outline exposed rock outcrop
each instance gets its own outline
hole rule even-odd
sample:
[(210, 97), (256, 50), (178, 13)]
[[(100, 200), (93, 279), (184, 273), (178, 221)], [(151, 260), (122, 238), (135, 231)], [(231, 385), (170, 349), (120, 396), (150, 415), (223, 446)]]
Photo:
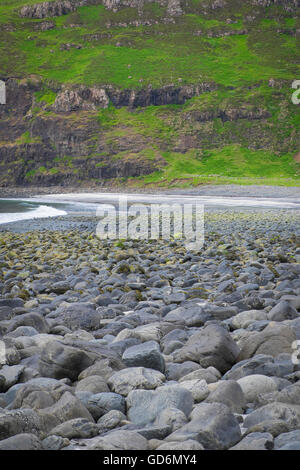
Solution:
[(24, 6), (20, 11), (20, 16), (23, 17), (33, 18), (40, 19), (50, 17), (61, 16), (75, 11), (78, 7), (83, 6), (88, 4), (88, 0), (62, 0), (64, 1), (47, 2), (39, 3), (32, 5)]

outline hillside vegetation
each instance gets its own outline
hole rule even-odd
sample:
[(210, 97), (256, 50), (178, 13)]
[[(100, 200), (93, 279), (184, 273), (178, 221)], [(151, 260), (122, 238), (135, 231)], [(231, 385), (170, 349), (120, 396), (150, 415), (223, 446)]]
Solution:
[(108, 181), (125, 184), (162, 186), (198, 184), (202, 182), (228, 182), (299, 185), (299, 165), (293, 157), (300, 151), (300, 119), (299, 106), (292, 103), (292, 82), (300, 77), (299, 66), (300, 2), (296, 0), (170, 0), (90, 0), (52, 1), (45, 3), (29, 0), (0, 0), (0, 77), (7, 83), (7, 105), (0, 105), (0, 185), (53, 184), (104, 184)]

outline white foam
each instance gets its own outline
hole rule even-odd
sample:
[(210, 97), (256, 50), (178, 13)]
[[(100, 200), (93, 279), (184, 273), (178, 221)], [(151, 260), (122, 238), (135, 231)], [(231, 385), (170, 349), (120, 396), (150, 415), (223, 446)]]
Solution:
[(41, 205), (37, 209), (30, 211), (26, 212), (14, 213), (0, 213), (0, 224), (8, 223), (23, 220), (42, 218), (54, 217), (68, 214), (66, 212), (52, 207)]

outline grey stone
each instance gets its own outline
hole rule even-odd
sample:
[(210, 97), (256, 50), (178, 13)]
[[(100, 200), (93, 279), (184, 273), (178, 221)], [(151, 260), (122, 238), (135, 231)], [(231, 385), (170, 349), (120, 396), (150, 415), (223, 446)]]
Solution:
[(166, 425), (162, 426), (156, 425), (152, 425), (154, 426), (149, 426), (144, 428), (140, 428), (136, 431), (148, 440), (153, 439), (158, 439), (162, 440), (168, 435), (172, 432), (172, 430), (171, 426)]
[(204, 368), (211, 366), (213, 366), (223, 374), (233, 366), (239, 353), (239, 348), (235, 342), (231, 338), (229, 333), (223, 328), (215, 324), (210, 324), (191, 336), (184, 347), (178, 351), (175, 352), (174, 356), (175, 362), (193, 361), (197, 362)]
[(187, 390), (178, 386), (171, 386), (158, 387), (155, 391), (143, 390), (137, 390), (131, 391), (127, 397), (126, 401), (129, 419), (134, 423), (143, 426), (153, 424), (156, 419), (164, 409), (174, 407), (184, 412), (187, 417), (191, 411), (194, 401), (191, 393)]
[(166, 315), (164, 319), (168, 322), (186, 326), (189, 327), (195, 327), (203, 325), (208, 316), (203, 313), (203, 309), (198, 305), (194, 305), (186, 308), (182, 306), (170, 312)]
[(277, 390), (277, 385), (275, 381), (270, 377), (258, 374), (252, 374), (254, 375), (249, 375), (238, 380), (237, 382), (240, 386), (243, 391), (247, 403), (254, 403), (256, 400), (258, 395), (263, 393), (270, 392)]
[(281, 353), (291, 353), (291, 344), (296, 338), (294, 331), (287, 326), (276, 322), (272, 322), (262, 331), (251, 334), (249, 338), (245, 340), (244, 344), (241, 346), (241, 350), (236, 362), (244, 360), (259, 354), (263, 354), (270, 355), (274, 357), (278, 356)]
[(54, 436), (50, 435), (42, 441), (42, 445), (44, 450), (59, 450), (69, 445), (70, 443), (69, 439), (65, 438), (63, 438), (60, 436)]
[(51, 342), (42, 349), (39, 365), (39, 371), (42, 376), (59, 379), (67, 377), (73, 381), (76, 380), (80, 372), (93, 364), (93, 356), (84, 351), (74, 347), (65, 345), (59, 342)]
[(115, 371), (111, 366), (110, 360), (107, 357), (106, 359), (102, 359), (98, 360), (92, 365), (83, 370), (78, 376), (78, 380), (81, 381), (81, 380), (86, 378), (86, 377), (98, 375), (98, 376), (103, 378), (106, 381), (113, 375)]
[(166, 442), (162, 444), (156, 448), (156, 451), (161, 450), (179, 450), (177, 451), (186, 450), (204, 450), (204, 448), (201, 444), (194, 440), (189, 439), (183, 442)]
[(13, 331), (7, 334), (6, 336), (10, 337), (17, 338), (21, 336), (26, 336), (30, 337), (39, 334), (39, 332), (34, 328), (30, 326), (19, 326)]
[(225, 404), (233, 412), (238, 413), (242, 413), (246, 406), (246, 402), (244, 394), (242, 389), (236, 381), (229, 381), (220, 381), (216, 389), (209, 394), (208, 398), (206, 398), (206, 403), (212, 403), (216, 402)]
[(65, 307), (59, 308), (56, 313), (55, 320), (55, 325), (63, 325), (73, 331), (80, 329), (83, 329), (87, 331), (92, 331), (96, 330), (101, 327), (101, 316), (95, 309), (95, 305), (90, 303), (77, 302)]
[(85, 406), (81, 402), (81, 401), (69, 392), (65, 392), (62, 396), (56, 403), (49, 407), (37, 411), (42, 423), (43, 428), (47, 433), (56, 426), (64, 422), (77, 418), (85, 418), (90, 421), (94, 422), (93, 418)]
[(54, 435), (59, 436), (70, 439), (76, 438), (80, 439), (81, 438), (90, 438), (98, 435), (98, 426), (85, 418), (77, 418), (62, 423), (51, 430), (50, 435)]
[(20, 450), (44, 450), (41, 442), (35, 434), (26, 433), (22, 433), (8, 438), (0, 441), (0, 451), (7, 450), (13, 451)]
[(122, 357), (123, 361), (127, 367), (144, 367), (157, 370), (164, 373), (165, 368), (165, 364), (164, 359), (160, 351), (158, 343), (154, 341), (148, 341), (139, 345), (133, 346), (125, 350)]
[(176, 408), (172, 407), (164, 409), (163, 409), (159, 415), (157, 417), (154, 423), (155, 425), (162, 426), (170, 426), (172, 431), (173, 432), (180, 428), (188, 422), (188, 420), (184, 412)]
[(0, 378), (1, 376), (4, 378), (4, 382), (1, 388), (3, 392), (5, 392), (11, 387), (17, 383), (21, 375), (25, 368), (25, 366), (20, 365), (16, 365), (10, 366), (4, 365), (0, 370)]
[(278, 420), (282, 420), (293, 426), (298, 426), (300, 422), (300, 405), (292, 405), (278, 402), (274, 402), (263, 406), (254, 411), (247, 416), (244, 421), (244, 427), (248, 428), (265, 421)]
[(265, 311), (261, 310), (247, 310), (249, 311), (245, 311), (241, 312), (235, 316), (230, 320), (231, 327), (235, 329), (244, 328), (244, 329), (248, 327), (248, 326), (256, 321), (262, 321), (267, 319), (267, 314)]
[(42, 428), (42, 424), (40, 419), (37, 413), (30, 409), (22, 409), (20, 410), (11, 410), (13, 411), (4, 410), (0, 411), (0, 440), (2, 440), (18, 434), (32, 434), (39, 435)]
[(198, 403), (206, 399), (210, 393), (209, 389), (205, 380), (193, 379), (195, 380), (189, 380), (181, 381), (180, 384), (181, 387), (185, 388), (191, 392), (195, 402)]
[(191, 439), (196, 441), (203, 445), (204, 449), (211, 450), (219, 450), (228, 449), (241, 440), (241, 434), (240, 427), (237, 420), (226, 405), (219, 403), (201, 403), (195, 407), (191, 416), (192, 420), (184, 426), (167, 437), (166, 441), (178, 441), (183, 442)]
[(283, 433), (277, 436), (274, 441), (274, 450), (279, 449), (286, 445), (296, 442), (300, 442), (300, 429), (292, 431), (285, 433)]
[(296, 382), (295, 384), (292, 384), (284, 388), (280, 391), (276, 391), (268, 393), (261, 394), (258, 401), (262, 405), (267, 404), (273, 402), (278, 402), (290, 404), (295, 405), (300, 405), (300, 383)]
[(290, 431), (294, 428), (294, 424), (283, 421), (283, 419), (278, 419), (274, 418), (276, 419), (268, 419), (247, 428), (245, 434), (249, 434), (258, 432), (261, 433), (268, 433), (275, 437), (283, 433), (289, 432)]
[(98, 421), (97, 420), (97, 425), (99, 430), (99, 434), (115, 428), (120, 426), (127, 418), (126, 418), (125, 414), (118, 410), (112, 410), (100, 417)]
[(109, 390), (108, 386), (106, 382), (102, 377), (96, 375), (94, 376), (89, 376), (79, 381), (76, 386), (76, 391), (88, 391), (94, 394), (100, 393), (103, 392), (109, 392)]
[(279, 322), (281, 321), (294, 319), (298, 317), (299, 315), (297, 311), (289, 302), (282, 300), (277, 304), (277, 305), (272, 308), (268, 315), (268, 319), (272, 321), (276, 321)]
[(118, 410), (125, 414), (125, 401), (124, 397), (116, 393), (108, 392), (109, 393), (101, 393), (93, 395), (88, 396), (83, 402), (95, 420), (97, 420), (102, 416), (112, 410)]
[(102, 437), (96, 437), (88, 440), (89, 448), (91, 450), (135, 450), (133, 451), (142, 450), (148, 450), (148, 444), (147, 440), (136, 431), (124, 430), (114, 430)]
[(32, 327), (40, 333), (48, 333), (50, 329), (47, 320), (44, 319), (42, 315), (34, 312), (19, 315), (10, 320), (9, 326), (7, 330), (7, 334), (15, 330), (21, 326), (28, 326)]
[(294, 450), (300, 450), (300, 441), (295, 441), (295, 442), (288, 444), (287, 444), (280, 448), (280, 450), (285, 450), (289, 451)]
[(283, 359), (279, 357), (274, 359), (271, 355), (261, 354), (257, 354), (252, 358), (241, 361), (234, 365), (231, 370), (226, 373), (223, 377), (223, 379), (239, 380), (241, 378), (250, 375), (254, 375), (256, 374), (261, 375), (283, 377), (290, 374), (294, 371), (294, 366), (291, 361), (291, 357), (289, 357), (289, 360)]
[(165, 380), (165, 376), (160, 372), (156, 370), (142, 367), (130, 367), (117, 372), (109, 378), (108, 383), (111, 388), (114, 392), (122, 395), (127, 396), (129, 392), (135, 389), (154, 389), (163, 384)]
[(274, 440), (272, 435), (268, 433), (251, 433), (245, 437), (237, 444), (228, 450), (272, 450), (274, 446)]
[(184, 377), (188, 374), (199, 369), (201, 369), (201, 366), (195, 362), (191, 361), (185, 361), (187, 362), (179, 363), (167, 363), (166, 366), (165, 371), (165, 375), (168, 380), (173, 380), (177, 381)]
[(189, 380), (193, 380), (197, 379), (200, 380), (204, 380), (208, 383), (214, 383), (221, 379), (221, 373), (214, 367), (211, 366), (205, 369), (201, 368), (200, 368), (196, 370), (185, 375), (179, 379), (179, 384), (183, 381)]

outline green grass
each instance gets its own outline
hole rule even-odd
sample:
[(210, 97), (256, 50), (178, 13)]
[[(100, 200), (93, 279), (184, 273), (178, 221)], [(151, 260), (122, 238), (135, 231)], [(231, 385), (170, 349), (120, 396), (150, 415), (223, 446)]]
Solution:
[[(240, 86), (271, 78), (294, 79), (298, 72), (296, 40), (293, 36), (277, 34), (274, 20), (262, 19), (261, 24), (250, 27), (248, 35), (213, 38), (193, 36), (193, 32), (200, 30), (204, 32), (216, 29), (234, 30), (244, 27), (241, 19), (229, 26), (223, 18), (207, 18), (191, 13), (179, 18), (175, 24), (155, 24), (150, 27), (146, 26), (122, 28), (112, 25), (126, 21), (137, 20), (137, 10), (130, 8), (121, 9), (117, 14), (107, 10), (101, 5), (82, 7), (74, 13), (50, 20), (56, 23), (56, 29), (45, 31), (32, 30), (33, 26), (43, 20), (20, 19), (15, 8), (32, 2), (14, 1), (9, 6), (6, 1), (0, 8), (4, 15), (1, 21), (13, 22), (17, 31), (0, 35), (1, 43), (0, 69), (9, 74), (15, 72), (20, 75), (36, 74), (58, 82), (94, 84), (113, 84), (122, 88), (140, 87), (149, 84), (159, 86), (180, 80), (184, 83), (196, 83), (203, 80), (214, 81), (225, 86)], [(164, 10), (156, 4), (150, 4), (144, 15), (154, 20), (163, 16)], [(112, 36), (89, 42), (85, 36), (98, 33), (108, 33)], [(68, 51), (59, 49), (63, 43), (82, 44), (82, 49), (72, 48)], [(293, 27), (292, 18), (282, 19), (283, 26)], [(7, 51), (14, 56), (14, 61), (7, 61)], [(75, 28), (69, 28), (70, 24), (80, 25)], [(111, 29), (105, 26), (108, 22), (112, 23)], [(117, 47), (116, 43), (121, 43), (121, 47)]]
[(35, 98), (38, 104), (39, 103), (43, 103), (43, 102), (49, 105), (53, 104), (55, 101), (57, 94), (51, 90), (44, 90), (36, 92), (35, 93)]
[[(77, 172), (76, 160), (87, 158), (94, 160), (97, 167), (104, 165), (100, 158), (139, 158), (151, 160), (161, 157), (168, 163), (160, 171), (139, 180), (146, 184), (182, 184), (194, 184), (198, 182), (251, 181), (276, 182), (280, 184), (298, 184), (298, 167), (292, 158), (299, 150), (300, 109), (291, 103), (291, 82), (300, 76), (298, 43), (295, 35), (276, 32), (280, 29), (293, 33), (300, 25), (300, 20), (277, 5), (260, 10), (253, 22), (247, 23), (245, 19), (254, 9), (246, 2), (227, 0), (226, 8), (213, 10), (203, 16), (203, 0), (191, 0), (185, 4), (186, 14), (175, 19), (173, 23), (165, 24), (166, 8), (154, 3), (145, 4), (143, 18), (154, 22), (151, 26), (137, 26), (120, 27), (119, 23), (128, 23), (140, 19), (136, 8), (122, 8), (116, 13), (105, 9), (103, 5), (85, 6), (70, 14), (50, 19), (56, 26), (52, 29), (43, 32), (35, 28), (44, 21), (19, 17), (19, 11), (22, 6), (37, 3), (39, 0), (0, 0), (0, 24), (13, 26), (14, 30), (2, 28), (0, 32), (0, 76), (28, 77), (33, 74), (41, 77), (43, 85), (35, 94), (36, 105), (32, 116), (55, 117), (49, 107), (54, 103), (59, 84), (112, 85), (118, 88), (142, 89), (150, 85), (155, 88), (170, 84), (181, 85), (215, 82), (219, 89), (187, 101), (184, 105), (154, 106), (130, 111), (126, 108), (116, 109), (110, 104), (108, 108), (90, 114), (100, 128), (91, 138), (85, 156), (57, 156), (54, 167), (50, 169), (51, 162), (33, 170), (29, 167), (27, 178), (33, 178), (37, 172), (54, 174), (71, 168)], [(219, 116), (211, 120), (202, 121), (195, 118), (196, 113), (220, 112), (241, 108), (254, 112), (263, 108), (270, 116), (263, 120), (240, 119), (236, 121), (223, 121)], [(29, 144), (41, 141), (27, 131), (16, 140), (17, 144)], [(247, 34), (213, 38), (208, 34), (229, 31), (235, 32), (247, 28)], [(196, 138), (198, 144), (186, 151), (181, 149), (183, 138)], [(138, 148), (124, 151), (120, 142), (125, 139), (138, 142)], [(270, 78), (283, 81), (277, 89), (268, 86)], [(81, 45), (81, 49), (62, 50), (65, 43)], [(101, 134), (104, 147), (98, 154), (97, 143)], [(235, 21), (228, 25), (227, 18)]]
[(39, 137), (34, 137), (30, 136), (30, 132), (28, 131), (27, 131), (21, 135), (16, 141), (17, 144), (19, 145), (26, 144), (39, 143), (41, 142), (41, 138)]
[(293, 160), (291, 155), (278, 156), (261, 150), (257, 151), (250, 150), (237, 145), (229, 145), (221, 149), (217, 149), (209, 151), (199, 152), (199, 150), (191, 150), (185, 154), (181, 154), (172, 152), (163, 152), (162, 156), (168, 163), (167, 167), (156, 173), (144, 178), (146, 182), (157, 181), (164, 179), (171, 181), (175, 179), (211, 177), (215, 178), (220, 177), (248, 178), (248, 179), (260, 177), (266, 179), (272, 179), (289, 178), (296, 180), (298, 176), (299, 166)]

